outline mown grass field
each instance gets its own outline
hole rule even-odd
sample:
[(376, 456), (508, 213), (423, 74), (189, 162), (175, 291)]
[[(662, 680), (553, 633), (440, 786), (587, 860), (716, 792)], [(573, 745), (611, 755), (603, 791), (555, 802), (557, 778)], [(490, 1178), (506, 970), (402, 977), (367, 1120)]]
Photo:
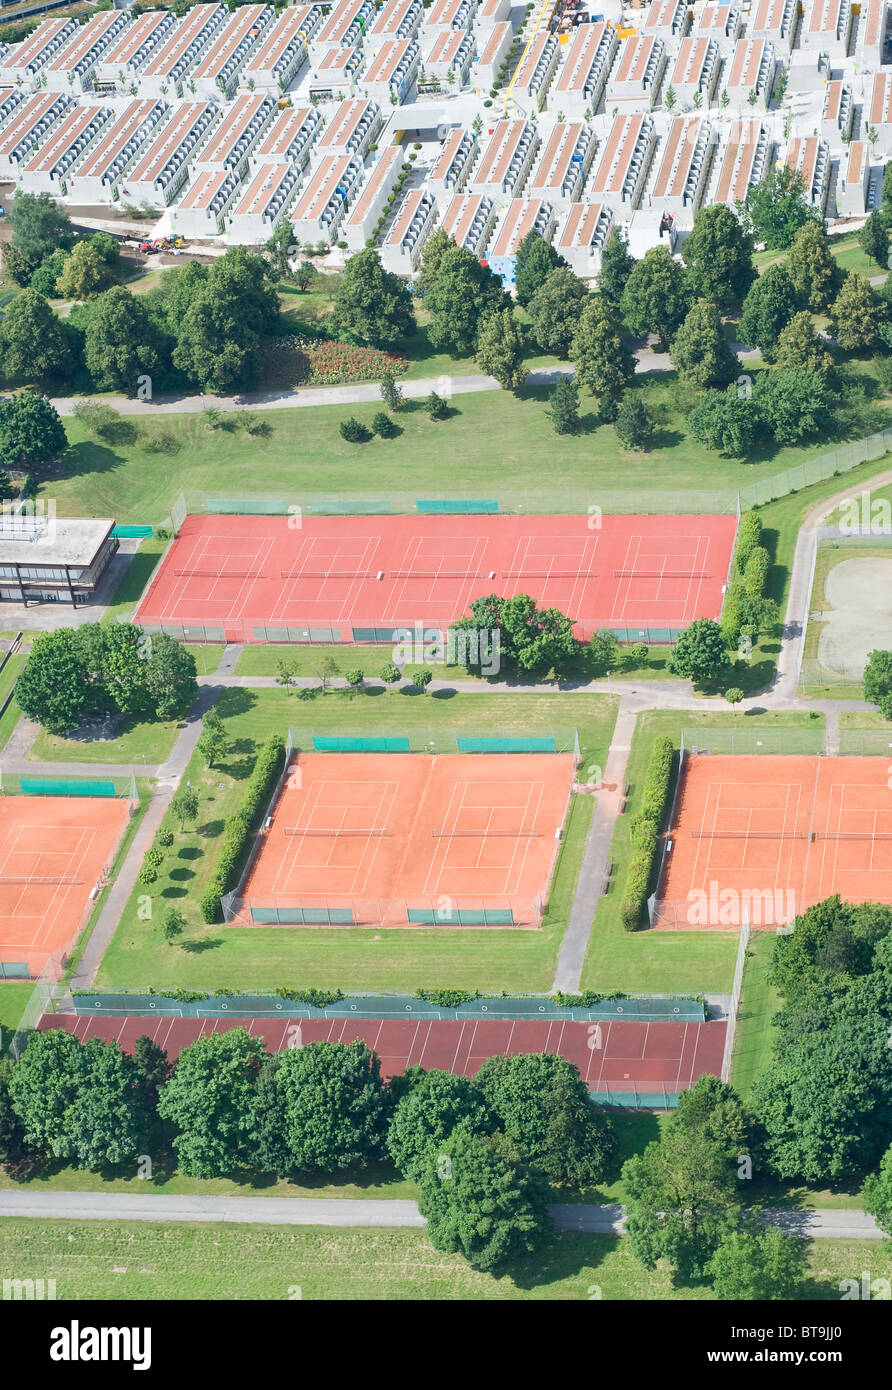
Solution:
[[(536, 1254), (514, 1262), (499, 1277), (474, 1271), (461, 1256), (436, 1252), (422, 1230), (332, 1229), (214, 1224), (43, 1221), (5, 1218), (0, 1219), (0, 1261), (5, 1269), (39, 1270), (43, 1278), (55, 1278), (58, 1299), (99, 1300), (181, 1299), (379, 1300), (589, 1300), (712, 1299), (708, 1286), (674, 1287), (665, 1270), (648, 1271), (634, 1259), (626, 1238), (561, 1234)], [(864, 1261), (863, 1242), (821, 1240), (808, 1244), (806, 1274), (800, 1297), (811, 1300), (839, 1300), (839, 1281), (860, 1276)], [(871, 1248), (871, 1270), (875, 1277), (887, 1277), (892, 1263), (888, 1252)]]
[[(435, 423), (413, 402), (395, 418), (401, 432), (393, 439), (352, 446), (339, 437), (338, 424), (349, 412), (369, 425), (378, 405), (328, 406), (257, 412), (269, 426), (269, 435), (260, 441), (244, 432), (211, 429), (201, 415), (165, 415), (137, 428), (128, 420), (120, 443), (105, 443), (88, 435), (79, 420), (65, 420), (70, 443), (65, 475), (43, 485), (67, 515), (114, 515), (119, 522), (160, 523), (182, 489), (209, 489), (219, 496), (283, 491), (384, 497), (495, 496), (503, 502), (528, 495), (532, 510), (578, 510), (588, 504), (609, 506), (609, 495), (617, 489), (677, 491), (682, 502), (685, 491), (730, 494), (752, 482), (802, 462), (834, 443), (766, 450), (745, 464), (708, 453), (687, 434), (685, 416), (696, 402), (698, 393), (678, 383), (673, 372), (646, 377), (639, 388), (657, 423), (653, 449), (641, 454), (621, 450), (613, 425), (596, 425), (590, 397), (582, 397), (583, 430), (561, 439), (559, 450), (545, 409), (547, 392), (538, 388), (519, 397), (498, 390), (453, 397), (451, 418)], [(874, 380), (870, 396), (839, 416), (841, 437), (858, 438), (889, 422), (889, 400), (879, 397)], [(155, 452), (146, 445), (163, 435), (170, 452)], [(871, 380), (870, 363), (858, 367), (865, 384)], [(263, 455), (262, 483), (258, 476), (257, 455)], [(448, 476), (443, 473), (444, 456), (450, 460)]]
[(744, 971), (731, 1068), (731, 1083), (743, 1100), (749, 1099), (754, 1085), (770, 1061), (776, 1033), (771, 1021), (782, 1005), (781, 997), (768, 981), (776, 937), (772, 931), (756, 931), (751, 934)]
[[(289, 724), (334, 732), (362, 728), (363, 732), (429, 730), (507, 733), (577, 726), (584, 758), (603, 765), (615, 718), (616, 700), (595, 695), (462, 694), (447, 698), (384, 691), (354, 695), (336, 690), (307, 701), (282, 690), (225, 689), (217, 703), (231, 740), (230, 752), (220, 765), (208, 771), (197, 753), (184, 774), (200, 797), (198, 828), (184, 834), (166, 817), (177, 838), (151, 891), (152, 921), (139, 917), (140, 884), (130, 899), (100, 969), (97, 985), (108, 988), (181, 987), (201, 989), (269, 989), (300, 984), (359, 991), (412, 990), (427, 986), (532, 991), (550, 988), (593, 808), (590, 798), (574, 798), (543, 926), (537, 931), (309, 929), (208, 926), (200, 920), (198, 902), (213, 869), (225, 818), (238, 806), (259, 745), (273, 732), (284, 736)], [(189, 928), (176, 945), (166, 944), (160, 930), (161, 915), (172, 904), (186, 916)]]
[(604, 990), (691, 992), (730, 992), (738, 941), (737, 932), (646, 930), (627, 932), (621, 922), (620, 911), (630, 860), (630, 826), (640, 802), (644, 774), (653, 741), (658, 735), (668, 735), (679, 748), (682, 727), (797, 727), (812, 723), (807, 713), (767, 713), (748, 716), (677, 711), (647, 711), (638, 718), (626, 775), (631, 787), (626, 813), (618, 819), (610, 852), (616, 866), (608, 894), (599, 902), (582, 977), (582, 988)]
[(33, 983), (0, 981), (0, 1056), (6, 1052), (21, 1018), (23, 1011), (33, 989)]

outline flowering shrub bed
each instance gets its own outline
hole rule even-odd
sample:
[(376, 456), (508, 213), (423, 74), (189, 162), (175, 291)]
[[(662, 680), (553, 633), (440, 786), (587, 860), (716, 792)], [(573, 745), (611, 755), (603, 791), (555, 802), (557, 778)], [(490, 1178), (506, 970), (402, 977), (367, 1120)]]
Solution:
[(408, 360), (395, 354), (374, 348), (357, 346), (334, 340), (315, 340), (297, 339), (294, 346), (307, 358), (309, 370), (308, 380), (315, 384), (339, 384), (377, 380), (386, 369), (400, 375), (408, 369)]

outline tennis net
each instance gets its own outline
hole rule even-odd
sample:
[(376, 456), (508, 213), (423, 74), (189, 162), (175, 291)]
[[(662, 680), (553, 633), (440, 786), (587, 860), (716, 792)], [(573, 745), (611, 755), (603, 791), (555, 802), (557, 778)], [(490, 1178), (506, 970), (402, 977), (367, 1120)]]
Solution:
[(178, 568), (174, 570), (175, 577), (225, 578), (230, 579), (261, 579), (265, 577), (262, 570), (244, 570), (214, 569), (206, 567), (197, 567), (195, 568)]
[(21, 876), (3, 875), (0, 878), (0, 888), (5, 884), (77, 885), (83, 881), (75, 877), (34, 875), (30, 876), (25, 875)]
[(386, 837), (391, 835), (390, 831), (384, 828), (357, 828), (285, 827), (284, 831), (285, 837)]
[(613, 578), (683, 579), (690, 579), (695, 578), (704, 579), (712, 577), (710, 573), (705, 571), (687, 570), (682, 571), (626, 569), (614, 569)]
[(301, 568), (288, 570), (280, 570), (279, 577), (283, 579), (318, 579), (322, 580), (339, 579), (356, 579), (360, 578), (375, 579), (379, 578), (380, 571), (358, 570), (313, 570)]
[(597, 572), (589, 570), (564, 570), (550, 569), (538, 570), (525, 569), (521, 570), (504, 570), (500, 572), (502, 578), (542, 578), (546, 579), (555, 578), (588, 579), (597, 577)]
[(690, 829), (689, 834), (696, 839), (772, 839), (776, 840), (797, 839), (812, 841), (868, 840), (892, 840), (892, 832), (879, 832), (870, 830), (858, 831), (834, 831), (812, 830), (808, 831), (736, 830), (708, 830)]
[(431, 831), (433, 838), (489, 838), (493, 837), (512, 838), (532, 838), (539, 837), (544, 833), (535, 828), (529, 829), (513, 829), (509, 830), (497, 829), (456, 829), (436, 828)]

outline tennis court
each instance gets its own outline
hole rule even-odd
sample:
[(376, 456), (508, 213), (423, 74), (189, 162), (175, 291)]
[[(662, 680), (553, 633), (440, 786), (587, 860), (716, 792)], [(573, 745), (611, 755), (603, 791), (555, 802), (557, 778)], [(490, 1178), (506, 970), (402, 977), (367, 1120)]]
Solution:
[(262, 1038), (267, 1051), (276, 1052), (324, 1040), (347, 1043), (359, 1038), (380, 1056), (383, 1076), (389, 1077), (415, 1065), (472, 1076), (490, 1056), (545, 1052), (556, 1053), (575, 1063), (591, 1092), (616, 1094), (661, 1091), (674, 1094), (693, 1085), (702, 1074), (720, 1075), (726, 1028), (725, 1021), (645, 1023), (619, 1020), (604, 1023), (544, 1022), (535, 1020), (469, 1021), (375, 1020), (296, 1020), (245, 1017), (228, 1019), (136, 1018), (47, 1014), (38, 1022), (39, 1031), (62, 1027), (84, 1041), (94, 1036), (132, 1050), (137, 1038), (147, 1034), (175, 1060), (182, 1048), (211, 1033), (241, 1027)]
[(71, 946), (89, 910), (93, 890), (103, 881), (129, 819), (129, 802), (122, 798), (32, 796), (0, 796), (0, 957), (4, 962), (27, 963), (30, 975), (37, 976), (52, 953)]
[(475, 754), (435, 756), (408, 753), (300, 753), (291, 766), (239, 897), (236, 920), (253, 925), (536, 926), (550, 881), (574, 773), (573, 754)]
[(658, 927), (738, 927), (746, 917), (754, 928), (785, 925), (809, 906), (837, 893), (846, 900), (892, 902), (892, 792), (889, 759), (865, 757), (747, 756), (686, 755), (673, 828), (669, 834), (654, 923)]
[(698, 617), (718, 618), (737, 527), (737, 516), (338, 516), (286, 517), (189, 515), (140, 602), (136, 621), (151, 626), (219, 629), (223, 641), (392, 641), (393, 628), (423, 627), (441, 630), (466, 613), (472, 600), (485, 594), (529, 594), (542, 606), (555, 607), (573, 619), (581, 640), (603, 627), (639, 635), (656, 630), (669, 637)]

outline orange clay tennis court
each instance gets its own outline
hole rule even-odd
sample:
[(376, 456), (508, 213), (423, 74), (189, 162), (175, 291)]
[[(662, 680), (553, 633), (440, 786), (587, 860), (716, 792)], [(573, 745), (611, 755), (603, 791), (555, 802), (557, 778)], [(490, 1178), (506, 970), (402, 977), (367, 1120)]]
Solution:
[(0, 959), (9, 963), (27, 963), (31, 976), (39, 974), (51, 953), (71, 947), (88, 910), (91, 892), (103, 877), (129, 820), (129, 803), (123, 798), (31, 796), (0, 796)]
[(574, 774), (573, 755), (527, 754), (467, 755), (307, 753), (293, 763), (232, 917), (254, 925), (537, 926), (548, 890)]
[(663, 928), (737, 927), (745, 918), (754, 927), (778, 927), (814, 904), (836, 893), (846, 900), (892, 902), (892, 791), (887, 758), (866, 757), (758, 756), (687, 755), (653, 924)]

